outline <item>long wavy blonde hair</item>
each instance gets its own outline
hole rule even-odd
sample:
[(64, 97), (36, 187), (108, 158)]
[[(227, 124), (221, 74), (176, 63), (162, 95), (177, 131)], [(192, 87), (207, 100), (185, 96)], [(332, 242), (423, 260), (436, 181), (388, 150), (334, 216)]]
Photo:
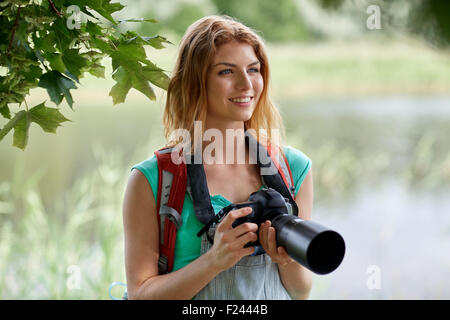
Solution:
[[(261, 37), (253, 30), (230, 16), (224, 15), (210, 15), (197, 20), (188, 27), (181, 41), (178, 57), (169, 82), (167, 93), (167, 98), (163, 115), (164, 132), (167, 142), (166, 146), (173, 146), (180, 142), (180, 136), (176, 140), (170, 136), (177, 129), (183, 129), (190, 133), (190, 137), (194, 137), (194, 121), (201, 121), (205, 123), (207, 112), (207, 73), (209, 66), (218, 47), (233, 40), (251, 45), (261, 65), (260, 71), (263, 79), (264, 87), (251, 118), (244, 122), (244, 130), (256, 133), (255, 139), (267, 147), (269, 143), (274, 151), (282, 151), (281, 142), (285, 137), (285, 131), (280, 113), (269, 97), (269, 88), (270, 70), (265, 45)], [(272, 134), (272, 129), (277, 129), (277, 134)]]

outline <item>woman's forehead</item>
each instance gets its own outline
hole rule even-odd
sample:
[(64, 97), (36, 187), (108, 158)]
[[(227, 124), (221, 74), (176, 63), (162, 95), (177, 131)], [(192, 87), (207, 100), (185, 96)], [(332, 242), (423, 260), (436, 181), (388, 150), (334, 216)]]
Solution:
[(236, 41), (232, 41), (221, 45), (217, 48), (212, 60), (212, 65), (222, 62), (234, 63), (238, 63), (245, 62), (244, 60), (252, 60), (248, 63), (258, 60), (255, 53), (254, 48), (250, 44)]

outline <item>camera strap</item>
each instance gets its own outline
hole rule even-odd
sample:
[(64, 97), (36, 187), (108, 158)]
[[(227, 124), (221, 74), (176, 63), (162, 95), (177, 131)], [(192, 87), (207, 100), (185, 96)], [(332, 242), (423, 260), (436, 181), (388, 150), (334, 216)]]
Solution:
[[(260, 168), (261, 175), (264, 185), (277, 191), (290, 202), (292, 209), (292, 214), (298, 215), (298, 207), (294, 199), (294, 186), (291, 172), (286, 158), (279, 160), (275, 159), (280, 157), (280, 153), (263, 146), (250, 134), (246, 132), (245, 137), (250, 152), (257, 155), (257, 162)], [(188, 182), (196, 216), (199, 221), (205, 225), (197, 235), (200, 236), (207, 231), (222, 218), (219, 213), (223, 216), (227, 213), (222, 210), (216, 215), (211, 203), (209, 190), (207, 184), (205, 171), (202, 163), (198, 164), (194, 164), (194, 155), (189, 163), (186, 164), (187, 170)], [(271, 168), (274, 170), (262, 170)], [(208, 239), (211, 242), (209, 233)]]

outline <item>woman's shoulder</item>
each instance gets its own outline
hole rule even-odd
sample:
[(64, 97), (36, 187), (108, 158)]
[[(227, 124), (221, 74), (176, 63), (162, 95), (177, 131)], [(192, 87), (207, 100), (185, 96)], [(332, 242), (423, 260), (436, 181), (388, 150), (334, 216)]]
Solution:
[(155, 155), (153, 155), (148, 158), (132, 166), (130, 170), (131, 172), (134, 168), (135, 169), (139, 170), (145, 176), (149, 183), (156, 198), (158, 182), (158, 169), (157, 160)]
[(284, 145), (283, 150), (288, 161), (290, 166), (293, 165), (298, 165), (302, 167), (304, 167), (310, 164), (311, 164), (311, 159), (302, 151), (296, 148), (289, 145)]
[(296, 189), (295, 194), (297, 192), (310, 169), (312, 164), (311, 159), (302, 151), (296, 148), (289, 145), (282, 147), (289, 165), (290, 169), (292, 173), (294, 182)]
[(135, 168), (140, 170), (141, 171), (146, 171), (142, 173), (146, 174), (145, 173), (145, 172), (149, 172), (149, 173), (156, 170), (157, 171), (158, 169), (156, 156), (154, 155), (153, 155), (148, 158), (137, 163), (132, 166), (130, 171)]

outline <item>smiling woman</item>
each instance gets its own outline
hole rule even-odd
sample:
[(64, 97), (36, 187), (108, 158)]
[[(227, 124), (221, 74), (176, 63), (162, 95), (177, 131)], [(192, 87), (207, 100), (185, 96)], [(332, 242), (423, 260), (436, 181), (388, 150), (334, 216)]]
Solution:
[[(251, 194), (264, 188), (272, 188), (287, 198), (292, 212), (303, 219), (310, 219), (313, 199), (311, 161), (301, 151), (281, 144), (284, 130), (280, 114), (268, 95), (269, 67), (264, 42), (254, 31), (229, 16), (206, 16), (189, 26), (181, 42), (179, 54), (168, 88), (163, 119), (168, 148), (180, 146), (180, 139), (171, 134), (181, 128), (197, 141), (192, 147), (180, 149), (186, 158), (200, 151), (202, 156), (208, 146), (203, 138), (207, 131), (214, 130), (227, 140), (216, 151), (227, 154), (231, 142), (234, 156), (240, 144), (245, 150), (245, 162), (222, 163), (202, 161), (194, 164), (174, 164), (173, 158), (163, 162), (163, 154), (173, 154), (174, 149), (162, 148), (154, 156), (132, 167), (123, 205), (126, 267), (129, 299), (300, 299), (308, 297), (311, 287), (311, 276), (309, 271), (289, 257), (285, 249), (276, 243), (276, 233), (269, 220), (259, 225), (251, 222), (234, 225), (235, 221), (250, 214), (252, 210), (248, 207), (232, 210), (209, 231), (202, 236), (196, 234), (206, 225), (205, 216), (209, 219), (230, 204), (247, 200)], [(277, 165), (274, 173), (264, 174), (260, 153), (265, 149)], [(169, 161), (171, 167), (177, 167), (177, 174), (171, 174), (169, 181), (186, 181), (187, 191), (174, 182), (173, 190), (163, 182), (170, 172), (163, 170)], [(164, 194), (172, 203), (164, 208), (173, 220), (164, 219), (161, 205)], [(176, 227), (171, 222), (177, 225), (175, 238), (169, 238), (167, 229)], [(166, 242), (174, 243), (173, 256), (167, 253)], [(251, 152), (253, 141), (257, 142), (259, 152)], [(260, 246), (246, 246), (258, 239)], [(194, 130), (199, 122), (202, 130)], [(174, 202), (175, 192), (181, 194)], [(238, 134), (244, 131), (250, 135)], [(185, 176), (187, 169), (189, 180)], [(198, 132), (200, 139), (195, 139)]]

